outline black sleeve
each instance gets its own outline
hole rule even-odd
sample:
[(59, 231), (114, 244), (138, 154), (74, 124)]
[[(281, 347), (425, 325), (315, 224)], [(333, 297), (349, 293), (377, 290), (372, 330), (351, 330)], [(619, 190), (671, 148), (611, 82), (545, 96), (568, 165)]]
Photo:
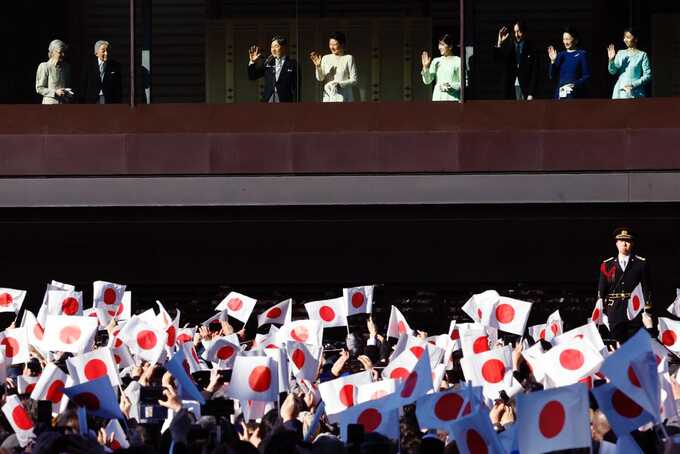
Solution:
[(602, 262), (600, 266), (598, 289), (597, 295), (598, 299), (604, 299), (607, 294), (607, 280), (604, 273), (604, 269), (606, 266), (605, 262)]
[(511, 48), (509, 44), (510, 37), (503, 43), (498, 48), (495, 44), (493, 47), (493, 58), (495, 61), (505, 63), (509, 55)]
[(252, 64), (249, 63), (247, 68), (248, 72), (248, 76), (249, 80), (256, 80), (264, 76), (265, 72), (264, 63), (264, 58), (259, 58)]
[(643, 293), (645, 300), (645, 310), (652, 310), (652, 306), (653, 306), (652, 302), (651, 285), (649, 273), (649, 266), (645, 260), (643, 263), (641, 282)]

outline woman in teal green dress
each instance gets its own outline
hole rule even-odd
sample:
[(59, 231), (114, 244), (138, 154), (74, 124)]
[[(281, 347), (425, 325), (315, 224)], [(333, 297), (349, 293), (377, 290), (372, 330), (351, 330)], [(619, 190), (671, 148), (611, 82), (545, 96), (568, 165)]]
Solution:
[(614, 88), (612, 98), (615, 99), (631, 99), (645, 97), (645, 86), (651, 81), (652, 73), (649, 59), (646, 52), (641, 51), (637, 47), (637, 35), (630, 28), (624, 31), (624, 42), (627, 49), (616, 52), (614, 44), (609, 44), (608, 51), (609, 62), (608, 67), (610, 74), (619, 76)]
[(453, 55), (454, 45), (454, 41), (451, 35), (445, 34), (440, 38), (438, 48), (442, 56), (432, 59), (427, 51), (423, 51), (421, 56), (422, 64), (422, 69), (421, 73), (423, 82), (428, 85), (435, 82), (432, 98), (433, 101), (460, 101), (461, 73), (461, 61), (459, 56)]

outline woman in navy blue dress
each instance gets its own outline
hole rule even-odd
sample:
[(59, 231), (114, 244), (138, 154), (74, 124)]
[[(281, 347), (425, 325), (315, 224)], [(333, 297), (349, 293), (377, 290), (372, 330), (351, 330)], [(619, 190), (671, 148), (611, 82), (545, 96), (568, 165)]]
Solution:
[(550, 80), (557, 80), (557, 86), (555, 92), (555, 99), (565, 99), (582, 98), (587, 96), (587, 87), (591, 74), (587, 51), (578, 48), (578, 36), (573, 30), (567, 29), (563, 33), (563, 43), (566, 50), (558, 53), (552, 45), (548, 49), (548, 55), (550, 59), (549, 76)]

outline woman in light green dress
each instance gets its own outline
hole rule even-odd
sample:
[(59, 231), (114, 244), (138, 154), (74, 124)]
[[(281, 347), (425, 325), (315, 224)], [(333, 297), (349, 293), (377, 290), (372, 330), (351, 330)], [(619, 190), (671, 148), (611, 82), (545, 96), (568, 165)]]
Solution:
[(433, 101), (460, 101), (461, 73), (461, 61), (459, 56), (453, 55), (454, 45), (454, 40), (451, 35), (445, 34), (439, 41), (438, 48), (442, 56), (432, 59), (427, 51), (423, 51), (421, 56), (422, 64), (422, 69), (421, 73), (424, 84), (429, 84), (435, 82), (432, 98)]
[(609, 62), (608, 67), (610, 74), (619, 76), (614, 88), (612, 98), (615, 99), (631, 99), (645, 97), (645, 86), (651, 81), (652, 73), (649, 59), (646, 52), (641, 51), (637, 47), (637, 35), (630, 29), (624, 30), (624, 42), (627, 48), (616, 52), (614, 44), (609, 44), (608, 51)]

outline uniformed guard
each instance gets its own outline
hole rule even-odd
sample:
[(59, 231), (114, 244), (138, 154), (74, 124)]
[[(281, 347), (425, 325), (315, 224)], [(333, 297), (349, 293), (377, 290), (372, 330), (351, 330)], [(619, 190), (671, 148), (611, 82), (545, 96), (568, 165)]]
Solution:
[(600, 266), (598, 293), (598, 299), (602, 301), (609, 320), (609, 327), (613, 338), (622, 343), (637, 332), (642, 326), (642, 319), (639, 314), (634, 320), (628, 320), (627, 311), (628, 300), (636, 286), (641, 283), (643, 293), (645, 301), (645, 308), (642, 316), (647, 317), (646, 312), (651, 309), (651, 296), (647, 262), (645, 258), (632, 254), (635, 238), (634, 234), (628, 227), (616, 228), (614, 232), (618, 254), (603, 261)]

